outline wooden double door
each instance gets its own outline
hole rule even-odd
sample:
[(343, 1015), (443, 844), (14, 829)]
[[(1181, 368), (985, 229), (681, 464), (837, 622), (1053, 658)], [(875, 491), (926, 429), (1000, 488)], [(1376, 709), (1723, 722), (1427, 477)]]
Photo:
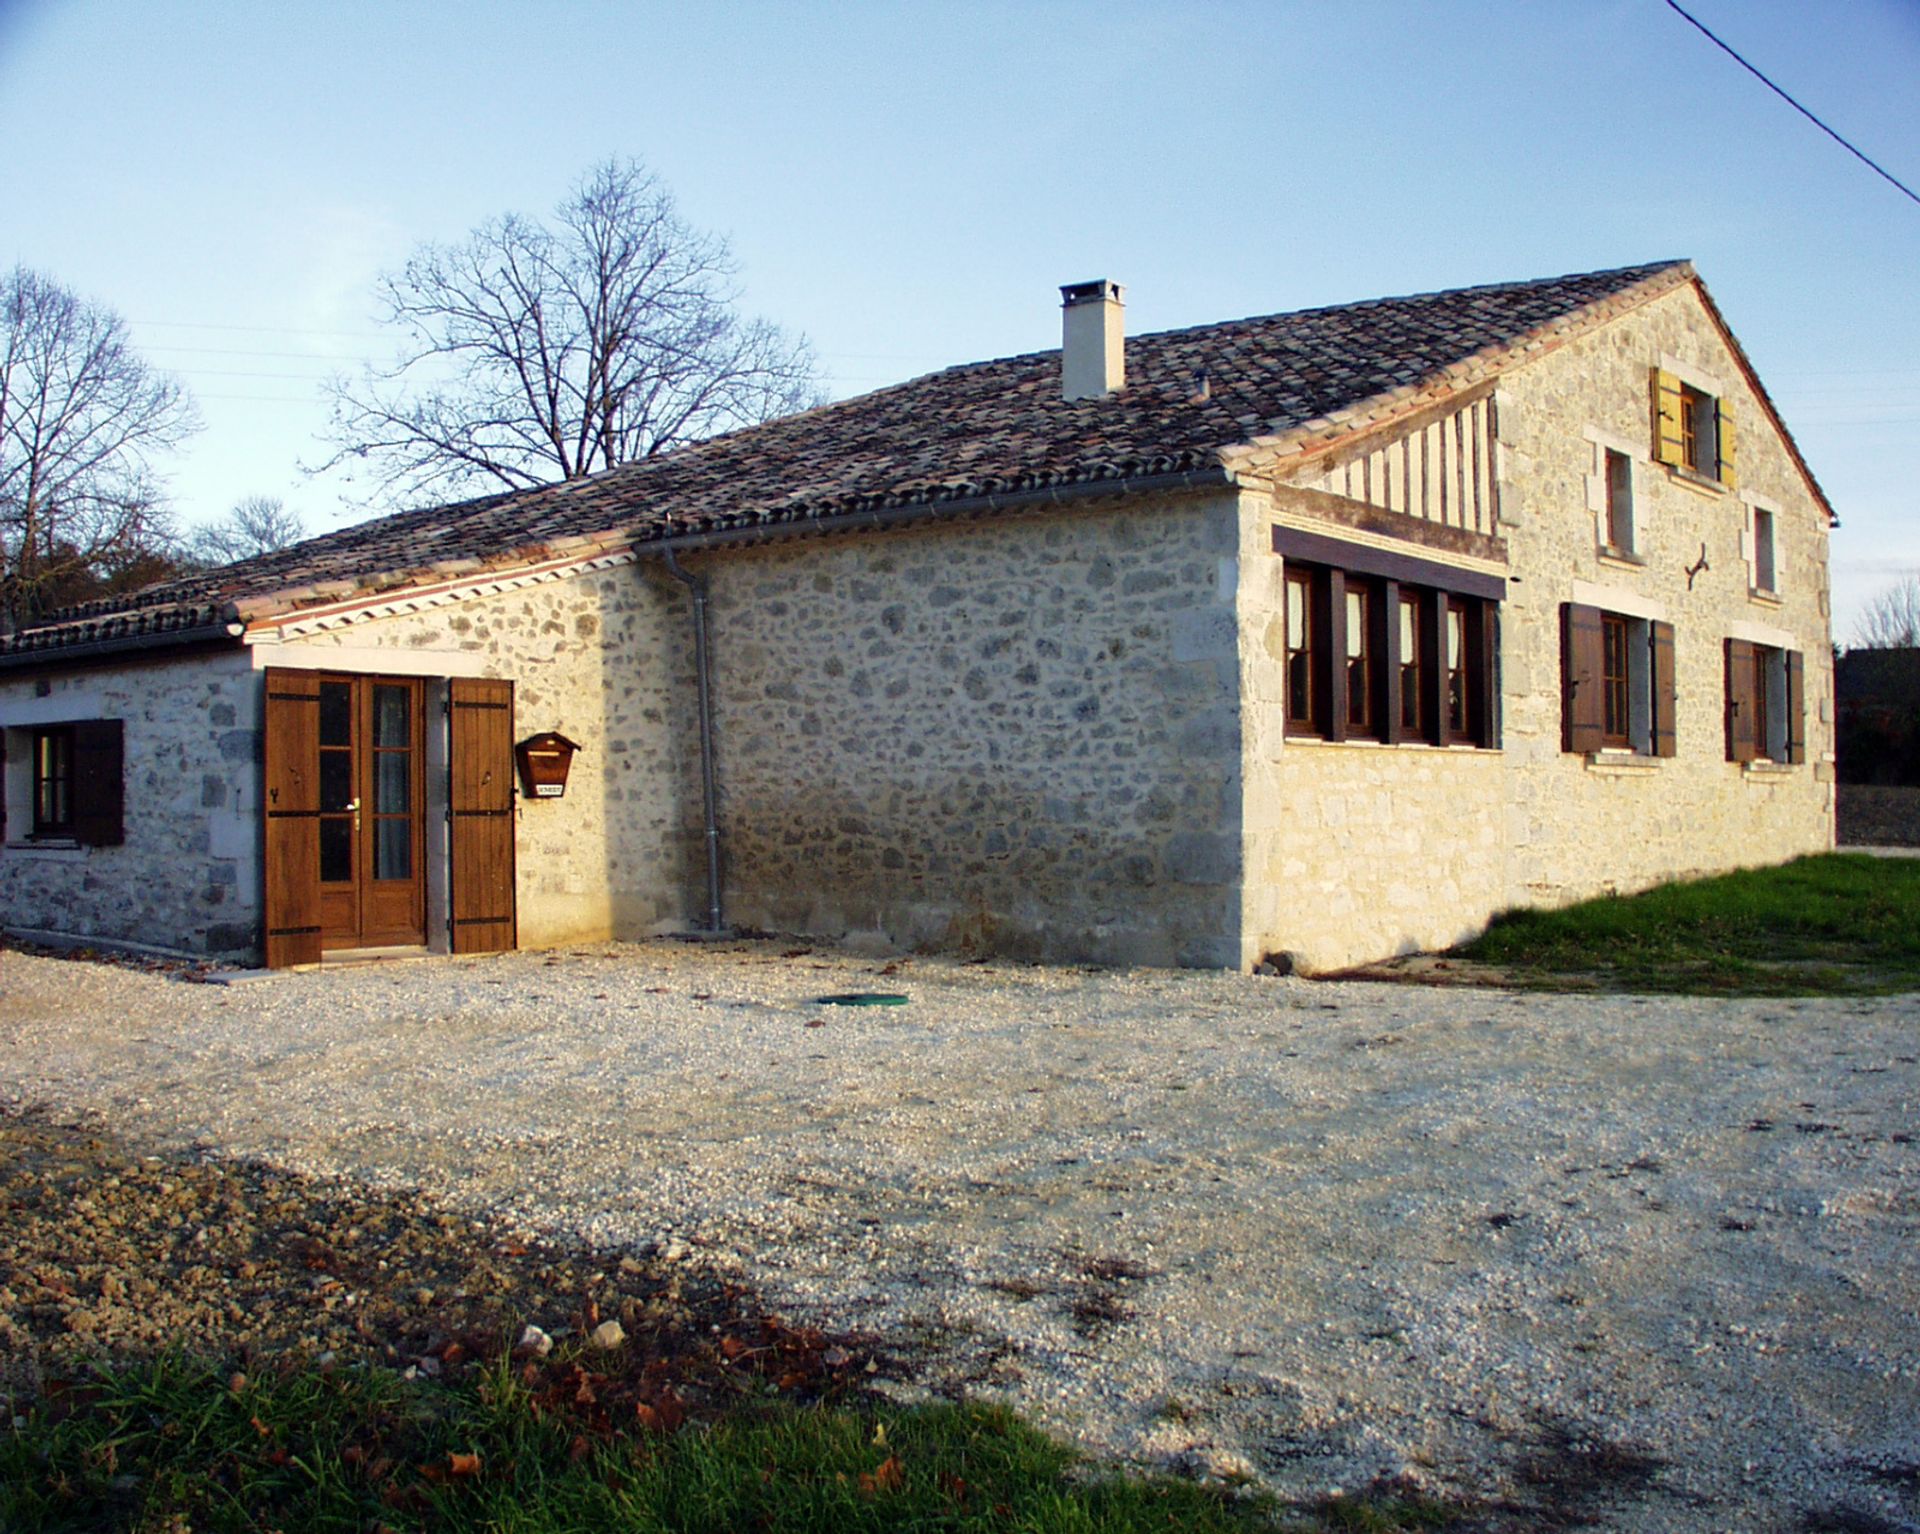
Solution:
[(422, 945), (429, 941), (429, 801), (446, 816), (445, 903), (453, 952), (509, 949), (515, 944), (511, 682), (456, 679), (447, 686), (444, 778), (437, 769), (429, 795), (427, 683), (418, 678), (267, 669), (265, 749), (265, 951), (270, 967), (317, 962), (326, 950)]

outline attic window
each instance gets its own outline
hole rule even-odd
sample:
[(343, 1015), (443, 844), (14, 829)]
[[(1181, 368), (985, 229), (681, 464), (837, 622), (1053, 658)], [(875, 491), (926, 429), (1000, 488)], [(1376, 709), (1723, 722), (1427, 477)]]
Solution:
[(1715, 482), (1729, 489), (1736, 487), (1734, 422), (1730, 402), (1698, 381), (1683, 378), (1671, 365), (1653, 369), (1654, 429), (1654, 459), (1693, 478)]

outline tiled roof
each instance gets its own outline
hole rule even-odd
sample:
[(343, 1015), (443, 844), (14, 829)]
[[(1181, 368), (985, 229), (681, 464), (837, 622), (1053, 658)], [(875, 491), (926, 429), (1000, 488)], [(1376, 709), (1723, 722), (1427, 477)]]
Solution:
[(249, 619), (593, 550), (642, 544), (689, 532), (745, 529), (855, 511), (922, 505), (1042, 488), (1078, 486), (1224, 467), (1256, 453), (1315, 446), (1525, 358), (1573, 332), (1693, 277), (1687, 262), (1668, 263), (1343, 305), (1127, 338), (1123, 393), (1070, 403), (1062, 398), (1058, 350), (962, 366), (561, 484), (387, 516), (268, 555), (58, 614), (0, 642), (0, 654), (86, 643), (114, 624), (156, 634), (228, 605)]

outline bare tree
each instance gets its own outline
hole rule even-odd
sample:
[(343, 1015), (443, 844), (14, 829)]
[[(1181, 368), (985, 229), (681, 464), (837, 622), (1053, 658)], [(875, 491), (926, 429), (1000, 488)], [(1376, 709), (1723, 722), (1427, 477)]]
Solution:
[(1883, 589), (1864, 609), (1855, 625), (1855, 646), (1864, 649), (1920, 648), (1920, 575), (1909, 575), (1902, 580)]
[(558, 206), (551, 226), (511, 214), (488, 222), (458, 246), (422, 246), (401, 271), (379, 280), (384, 318), (405, 331), (399, 364), (334, 381), (331, 435), (339, 448), (324, 468), (364, 460), (387, 499), (418, 500), (525, 487), (578, 477), (818, 402), (812, 348), (767, 322), (738, 314), (734, 264), (725, 240), (691, 229), (679, 216), (670, 193), (638, 163), (608, 161), (594, 168)]
[(124, 322), (113, 311), (86, 302), (42, 274), (18, 267), (0, 280), (0, 625), (9, 625), (54, 606), (97, 594), (165, 545), (169, 527), (151, 460), (184, 440), (197, 426), (192, 406), (177, 381), (153, 370), (131, 349)]
[(183, 556), (193, 564), (209, 567), (220, 566), (292, 546), (309, 535), (299, 514), (288, 511), (280, 498), (255, 495), (240, 499), (222, 521), (194, 528), (181, 543)]

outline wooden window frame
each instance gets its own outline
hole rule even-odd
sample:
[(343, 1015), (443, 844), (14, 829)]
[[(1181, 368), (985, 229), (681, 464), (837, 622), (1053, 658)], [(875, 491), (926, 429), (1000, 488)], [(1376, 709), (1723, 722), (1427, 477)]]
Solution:
[[(1427, 739), (1431, 728), (1430, 715), (1426, 706), (1425, 669), (1425, 625), (1420, 591), (1399, 586), (1394, 592), (1393, 653), (1391, 660), (1393, 698), (1388, 724), (1394, 741)], [(1402, 621), (1409, 612), (1411, 616), (1410, 635), (1401, 631), (1409, 626)], [(1412, 642), (1411, 653), (1407, 653), (1409, 636)]]
[(1623, 614), (1602, 612), (1602, 723), (1601, 740), (1603, 749), (1633, 750), (1632, 705), (1631, 624)]
[(1681, 403), (1681, 465), (1696, 475), (1717, 481), (1720, 477), (1719, 424), (1718, 400), (1715, 396), (1683, 380), (1680, 387)]
[[(1316, 648), (1321, 601), (1317, 599), (1315, 573), (1311, 568), (1289, 566), (1285, 573), (1283, 701), (1286, 734), (1304, 736), (1321, 734), (1319, 701), (1321, 658)], [(1304, 695), (1296, 709), (1296, 662)], [(1295, 643), (1296, 621), (1300, 643)]]
[[(1345, 729), (1349, 737), (1378, 738), (1381, 723), (1378, 650), (1376, 642), (1379, 603), (1376, 588), (1364, 580), (1347, 580), (1344, 591), (1343, 646), (1339, 661), (1343, 684), (1338, 704), (1345, 714)], [(1359, 623), (1355, 622), (1356, 603), (1359, 609)], [(1359, 685), (1356, 696), (1356, 667)]]
[[(1729, 637), (1724, 648), (1726, 702), (1726, 753), (1728, 761), (1744, 765), (1758, 762), (1781, 766), (1802, 765), (1806, 758), (1804, 653)], [(1777, 683), (1780, 696), (1777, 705), (1773, 694)]]
[(1606, 551), (1621, 555), (1636, 554), (1636, 538), (1632, 458), (1620, 449), (1600, 445), (1606, 508)]
[(1777, 595), (1778, 589), (1777, 545), (1778, 522), (1773, 510), (1756, 505), (1751, 508), (1754, 590), (1769, 595)]
[[(39, 726), (32, 730), (30, 757), (31, 785), (32, 838), (48, 840), (73, 840), (75, 835), (73, 759), (74, 725)], [(60, 770), (52, 777), (45, 771), (49, 748), (55, 748)], [(65, 813), (49, 814), (48, 807), (49, 793), (57, 793)]]
[[(1497, 597), (1478, 593), (1504, 590), (1501, 581), (1461, 571), (1462, 584), (1478, 587), (1466, 592), (1404, 580), (1382, 569), (1388, 559), (1357, 549), (1356, 561), (1377, 566), (1359, 571), (1289, 557), (1283, 583), (1283, 712), (1286, 734), (1292, 738), (1499, 748)], [(1439, 664), (1449, 611), (1459, 611), (1462, 636), (1461, 663), (1449, 673)], [(1447, 686), (1457, 679), (1463, 692), (1464, 716), (1448, 716)], [(1363, 632), (1356, 640), (1349, 632), (1350, 595), (1359, 594)], [(1415, 614), (1413, 653), (1408, 656), (1401, 631), (1403, 610)], [(1356, 701), (1350, 653), (1356, 641), (1365, 667)], [(1440, 567), (1401, 560), (1415, 576), (1444, 573)], [(1298, 663), (1304, 662), (1305, 700), (1297, 699)], [(1409, 684), (1417, 690), (1410, 708), (1404, 694)], [(1318, 544), (1328, 542), (1311, 535), (1292, 535)], [(1296, 622), (1296, 611), (1304, 604), (1304, 618)]]
[(1674, 628), (1664, 621), (1608, 611), (1582, 604), (1566, 603), (1561, 614), (1562, 699), (1562, 752), (1595, 757), (1602, 752), (1627, 752), (1653, 758), (1673, 757), (1677, 750)]

